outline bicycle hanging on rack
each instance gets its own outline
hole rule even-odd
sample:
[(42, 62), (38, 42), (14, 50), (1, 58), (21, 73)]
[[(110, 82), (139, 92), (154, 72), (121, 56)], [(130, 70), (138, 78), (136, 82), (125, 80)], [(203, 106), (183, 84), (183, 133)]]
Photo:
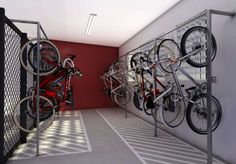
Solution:
[(103, 76), (101, 76), (102, 81), (103, 80), (105, 87), (104, 89), (107, 94), (111, 97), (114, 102), (121, 106), (125, 105), (130, 101), (131, 97), (131, 90), (128, 83), (127, 79), (125, 75), (127, 71), (126, 64), (122, 61), (117, 61), (110, 66), (108, 71), (103, 74)]
[[(163, 123), (171, 127), (175, 127), (181, 124), (183, 120), (186, 112), (187, 123), (194, 132), (201, 134), (207, 134), (207, 111), (206, 102), (207, 96), (206, 92), (207, 84), (198, 82), (192, 77), (186, 71), (180, 67), (180, 62), (186, 61), (193, 66), (202, 67), (207, 67), (206, 56), (202, 56), (202, 51), (206, 51), (205, 45), (198, 41), (192, 44), (191, 50), (186, 54), (181, 54), (180, 48), (178, 46), (173, 40), (169, 39), (165, 39), (159, 44), (157, 53), (159, 61), (166, 61), (160, 63), (163, 70), (169, 73), (172, 73), (175, 84), (175, 89), (173, 92), (173, 87), (167, 92), (163, 93), (163, 94), (153, 101), (158, 104), (164, 108), (162, 108), (162, 113)], [(213, 95), (211, 99), (212, 105), (212, 131), (214, 131), (218, 126), (220, 122), (222, 113), (220, 104), (218, 100), (217, 100)], [(195, 86), (185, 89), (187, 95), (184, 95), (178, 78), (175, 71), (179, 71), (185, 75), (189, 80), (193, 82)], [(193, 31), (197, 30), (204, 31), (205, 38), (207, 33), (205, 28), (198, 27), (189, 30), (184, 36), (181, 42), (182, 48), (188, 49), (186, 44), (187, 38)], [(211, 58), (213, 61), (216, 51), (216, 44), (213, 40), (212, 47), (214, 50)], [(174, 53), (180, 54), (178, 58), (172, 57), (173, 52)], [(163, 99), (163, 104), (159, 101), (162, 95)], [(172, 48), (172, 52), (168, 52)], [(185, 102), (188, 102), (187, 106), (186, 106)], [(170, 49), (165, 48), (169, 46)], [(178, 119), (176, 119), (178, 115)]]
[[(47, 40), (40, 40), (40, 50), (41, 58), (39, 67), (37, 63), (37, 45), (35, 42), (35, 38), (34, 40), (29, 41), (22, 47), (20, 55), (20, 61), (23, 67), (30, 73), (36, 75), (36, 70), (39, 68), (41, 77), (39, 87), (40, 87), (39, 106), (39, 121), (40, 119), (39, 128), (40, 132), (48, 128), (52, 123), (55, 118), (55, 114), (59, 112), (59, 104), (63, 102), (72, 103), (72, 90), (70, 82), (71, 82), (71, 77), (75, 76), (79, 77), (83, 75), (77, 68), (76, 70), (73, 60), (75, 59), (75, 55), (70, 56), (62, 61), (60, 61), (60, 54), (58, 50), (54, 44)], [(17, 104), (14, 109), (13, 115), (14, 121), (18, 128), (25, 132), (36, 132), (35, 125), (37, 118), (36, 111), (37, 87), (33, 86), (28, 90), (27, 94), (28, 96), (20, 100)], [(23, 123), (19, 116), (19, 115), (23, 115), (27, 121), (27, 125)], [(30, 45), (29, 51), (25, 52)], [(27, 57), (27, 60), (22, 60)], [(26, 54), (27, 56), (24, 56)]]
[(140, 110), (145, 112), (148, 115), (153, 115), (152, 110), (155, 106), (152, 102), (154, 98), (154, 94), (156, 98), (161, 92), (158, 88), (154, 88), (153, 84), (152, 79), (160, 85), (163, 90), (166, 86), (155, 76), (158, 76), (149, 69), (156, 68), (156, 66), (151, 60), (148, 56), (149, 55), (141, 52), (136, 52), (131, 58), (130, 63), (131, 69), (135, 75), (134, 81), (138, 84), (134, 86), (134, 92), (133, 101), (136, 108)]

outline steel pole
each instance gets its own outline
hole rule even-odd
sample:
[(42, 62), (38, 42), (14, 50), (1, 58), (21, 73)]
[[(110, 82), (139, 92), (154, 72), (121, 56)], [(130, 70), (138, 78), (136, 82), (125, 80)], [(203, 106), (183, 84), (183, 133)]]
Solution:
[(212, 109), (211, 108), (211, 103), (212, 85), (212, 80), (211, 82), (212, 75), (211, 58), (212, 48), (211, 43), (212, 39), (211, 32), (211, 21), (212, 23), (211, 14), (211, 10), (208, 10), (207, 15), (207, 28), (208, 32), (207, 39), (207, 75), (207, 127), (208, 131), (207, 138), (207, 162), (208, 164), (212, 164), (212, 130), (211, 123), (212, 125), (211, 113)]
[(40, 141), (39, 134), (40, 136), (39, 127), (39, 95), (40, 91), (39, 82), (40, 78), (39, 80), (40, 76), (39, 78), (39, 66), (41, 57), (40, 54), (40, 36), (41, 38), (40, 33), (40, 24), (38, 21), (37, 26), (37, 66), (38, 64), (37, 71), (37, 89), (36, 104), (36, 111), (37, 125), (36, 140), (36, 156), (39, 156), (39, 139)]

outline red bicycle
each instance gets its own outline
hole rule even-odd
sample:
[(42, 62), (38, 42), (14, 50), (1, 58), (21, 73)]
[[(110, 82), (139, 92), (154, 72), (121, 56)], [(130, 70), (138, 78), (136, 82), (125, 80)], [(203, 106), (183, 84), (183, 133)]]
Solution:
[[(69, 104), (73, 103), (73, 96), (71, 84), (71, 77), (76, 76), (81, 78), (82, 74), (75, 66), (73, 61), (76, 56), (72, 55), (69, 57), (58, 63), (59, 60), (55, 60), (55, 56), (60, 57), (59, 51), (57, 50), (55, 45), (48, 41), (43, 40), (40, 44), (40, 51), (41, 55), (40, 66), (35, 61), (37, 55), (35, 55), (36, 51), (35, 51), (37, 44), (33, 44), (29, 42), (26, 43), (31, 46), (27, 54), (29, 64), (27, 68), (32, 67), (33, 72), (29, 72), (35, 74), (35, 69), (40, 69), (40, 75), (44, 75), (47, 74), (47, 76), (42, 76), (40, 79), (39, 89), (40, 87), (39, 96), (39, 118), (40, 122), (39, 127), (39, 131), (43, 131), (50, 126), (55, 118), (56, 113), (58, 113), (60, 104), (65, 102)], [(15, 107), (13, 115), (14, 121), (18, 128), (25, 132), (34, 132), (37, 130), (33, 128), (37, 119), (37, 114), (36, 109), (37, 99), (36, 92), (37, 94), (37, 89), (36, 85), (35, 85), (28, 89), (27, 95), (28, 96), (20, 100)], [(49, 75), (48, 72), (52, 72)], [(24, 48), (28, 46), (23, 46)], [(24, 52), (24, 50), (21, 51)], [(24, 119), (21, 118), (24, 117)]]

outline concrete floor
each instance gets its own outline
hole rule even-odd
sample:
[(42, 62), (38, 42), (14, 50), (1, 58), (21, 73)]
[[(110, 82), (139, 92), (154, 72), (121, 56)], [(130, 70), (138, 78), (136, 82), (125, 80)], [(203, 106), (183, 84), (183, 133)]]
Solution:
[[(84, 131), (79, 134), (73, 133), (74, 135), (78, 135), (84, 136), (84, 145), (87, 145), (87, 151), (80, 151), (78, 147), (78, 152), (60, 154), (51, 152), (50, 156), (46, 155), (45, 151), (42, 156), (25, 159), (9, 160), (6, 164), (40, 164), (44, 163), (49, 164), (206, 164), (206, 154), (173, 136), (159, 129), (158, 130), (158, 137), (153, 137), (153, 126), (129, 114), (126, 119), (123, 111), (117, 108), (115, 109), (83, 110), (80, 111), (81, 114), (75, 115), (72, 117), (66, 117), (61, 120), (63, 123), (63, 119), (77, 121), (75, 120), (80, 120), (81, 129)], [(223, 163), (215, 159), (213, 164), (221, 164)], [(71, 140), (69, 145), (77, 142), (75, 141)], [(63, 151), (67, 150), (62, 147)]]
[(81, 110), (82, 115), (92, 149), (92, 152), (77, 153), (62, 155), (48, 156), (44, 156), (26, 159), (10, 160), (6, 164), (79, 164), (120, 164), (142, 164), (142, 163), (120, 138), (109, 126), (98, 113), (94, 110)]

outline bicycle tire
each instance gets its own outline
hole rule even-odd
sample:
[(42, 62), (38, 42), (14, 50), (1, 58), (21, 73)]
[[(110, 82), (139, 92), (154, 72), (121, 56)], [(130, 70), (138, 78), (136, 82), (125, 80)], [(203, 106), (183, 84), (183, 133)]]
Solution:
[[(148, 65), (149, 67), (151, 61), (146, 53), (138, 52), (136, 53), (131, 57), (130, 61), (130, 65), (131, 69), (135, 69), (134, 71), (138, 74), (142, 73), (141, 72), (141, 60), (140, 62), (141, 58), (140, 60), (141, 57), (147, 60), (147, 61), (146, 60), (146, 63), (144, 60), (144, 62), (147, 67)], [(148, 62), (147, 62), (148, 60), (149, 61), (150, 61), (150, 62)]]
[[(169, 127), (174, 128), (178, 126), (183, 122), (185, 115), (184, 103), (183, 100), (179, 94), (175, 93), (171, 93), (166, 96), (165, 96), (163, 100), (163, 104), (164, 104), (162, 109), (161, 116), (162, 120), (164, 124), (165, 125)], [(171, 97), (174, 96), (173, 98)], [(174, 98), (174, 102), (173, 100)]]
[(133, 97), (133, 101), (134, 105), (138, 110), (143, 111), (143, 108), (141, 106), (139, 95), (137, 92), (139, 91), (135, 91)]
[[(203, 99), (203, 97), (206, 101), (207, 97), (207, 94), (200, 94), (195, 96), (194, 96), (189, 103), (187, 107), (186, 117), (189, 127), (195, 132), (199, 134), (204, 135), (208, 134), (207, 125), (207, 109), (208, 108), (204, 107), (200, 109), (199, 110), (199, 106), (196, 106), (197, 103), (199, 99)], [(212, 120), (212, 133), (218, 127), (221, 120), (222, 114), (221, 106), (218, 100), (213, 96), (211, 97), (212, 103), (212, 117), (214, 117)], [(196, 118), (198, 124), (199, 120), (200, 121), (203, 123), (205, 123), (205, 129), (201, 129), (203, 124), (199, 127), (197, 127), (195, 120)], [(196, 117), (193, 116), (197, 113)], [(206, 103), (205, 105), (207, 105)]]
[[(37, 43), (33, 44), (30, 48), (28, 53), (27, 54), (28, 61), (31, 66), (34, 70), (37, 70)], [(43, 64), (44, 65), (43, 69), (42, 66), (39, 67), (40, 70), (39, 71), (43, 73), (46, 72), (48, 72), (54, 69), (53, 65), (48, 64), (45, 62), (41, 62), (43, 61), (41, 58), (40, 66), (41, 65)], [(48, 52), (53, 52), (53, 54), (57, 54), (54, 52), (56, 52), (54, 48), (40, 48), (40, 52), (41, 56), (42, 59), (43, 57), (44, 51)], [(43, 44), (48, 43), (43, 41), (44, 42), (40, 42), (40, 44)], [(47, 54), (49, 57), (49, 53)], [(56, 63), (57, 65), (57, 62)]]
[(121, 88), (114, 92), (114, 99), (116, 103), (120, 106), (124, 106), (125, 105), (129, 102), (130, 102), (131, 98), (131, 94), (130, 90), (125, 87)]
[[(155, 46), (149, 50), (148, 57), (152, 63), (155, 63), (157, 61), (156, 57), (157, 57), (156, 53), (157, 55), (157, 50), (158, 46)], [(167, 75), (165, 72), (165, 70), (164, 72), (158, 63), (155, 67), (155, 76), (162, 77), (168, 76)]]
[[(200, 26), (196, 26), (187, 30), (183, 35), (181, 39), (181, 44), (180, 42), (181, 47), (182, 55), (183, 56), (187, 55), (189, 52), (196, 50), (199, 48), (200, 48), (201, 44), (204, 44), (206, 48), (207, 46), (207, 35), (209, 35), (207, 28)], [(192, 66), (195, 67), (199, 68), (207, 66), (208, 62), (207, 64), (206, 54), (205, 57), (205, 61), (203, 57), (202, 59), (202, 53), (203, 55), (207, 53), (204, 48), (200, 51), (200, 52), (189, 58), (186, 62)], [(212, 41), (211, 44), (212, 49), (211, 60), (213, 61), (216, 55), (217, 49), (216, 39), (215, 38), (213, 34), (211, 34)], [(194, 37), (191, 37), (191, 35), (194, 35)], [(196, 59), (198, 60), (195, 60)]]
[(148, 101), (143, 101), (143, 111), (144, 111), (146, 115), (151, 116), (152, 114), (152, 109), (145, 107), (147, 102)]
[[(30, 116), (29, 115), (27, 112), (27, 108), (31, 108), (27, 103), (28, 100), (32, 101), (33, 96), (27, 96), (19, 101), (14, 108), (13, 115), (13, 119), (16, 126), (21, 130), (27, 133), (33, 133), (37, 131), (36, 129), (29, 129), (26, 127), (22, 127), (19, 119), (19, 115), (22, 110), (21, 111), (20, 106), (22, 103), (26, 103), (26, 109), (24, 109), (24, 111), (26, 116)], [(39, 131), (41, 132), (47, 129), (52, 123), (54, 119), (55, 115), (55, 110), (56, 109), (52, 108), (51, 118), (47, 117), (47, 119), (44, 119), (40, 118), (41, 122), (40, 120)], [(53, 106), (53, 103), (47, 98), (43, 96), (39, 96), (39, 99), (41, 99), (45, 101), (51, 106)], [(35, 117), (33, 122), (37, 121), (36, 120), (36, 117)], [(32, 109), (28, 109), (31, 110), (32, 112)], [(46, 105), (46, 104), (47, 103), (43, 104)], [(34, 126), (29, 126), (32, 127)]]
[[(178, 59), (181, 55), (181, 51), (178, 45), (174, 40), (170, 39), (163, 39), (158, 46), (157, 51), (157, 57), (159, 62), (160, 62), (159, 64), (163, 71), (165, 71), (167, 73), (172, 73), (171, 66), (170, 68), (171, 62), (167, 59), (170, 58), (174, 60)], [(181, 63), (181, 62), (179, 62), (178, 64), (180, 67)]]
[[(151, 93), (149, 93), (144, 97), (146, 97), (143, 102), (143, 109), (145, 113), (146, 114), (150, 116), (152, 115), (152, 109), (155, 108), (155, 104), (153, 102), (153, 97)], [(148, 104), (149, 103), (151, 103), (151, 105), (148, 105), (150, 106), (154, 106), (152, 107), (148, 107), (147, 103)]]
[(113, 68), (114, 74), (113, 76), (117, 77), (119, 80), (124, 81), (126, 80), (125, 72), (129, 69), (128, 68), (125, 62), (121, 60), (119, 60), (113, 64)]
[[(24, 69), (30, 73), (34, 75), (37, 75), (37, 72), (34, 71), (37, 70), (37, 67), (33, 67), (33, 69), (28, 67), (27, 66), (27, 62), (25, 63), (23, 59), (24, 57), (23, 58), (24, 54), (24, 51), (28, 48), (26, 47), (36, 41), (37, 43), (37, 39), (34, 39), (30, 40), (23, 45), (20, 51), (19, 56), (20, 62)], [(51, 42), (45, 39), (40, 39), (40, 42), (45, 42), (49, 44), (53, 47), (54, 47), (58, 55), (57, 65), (58, 64), (60, 63), (60, 53), (57, 47)], [(55, 68), (48, 70), (50, 71), (43, 71), (42, 73), (42, 69), (39, 74), (41, 76), (43, 76), (48, 75), (54, 72), (57, 68), (58, 67), (53, 67)], [(31, 67), (32, 65), (32, 61), (30, 61), (28, 56), (28, 52), (26, 53), (27, 55), (27, 60), (30, 64)]]

